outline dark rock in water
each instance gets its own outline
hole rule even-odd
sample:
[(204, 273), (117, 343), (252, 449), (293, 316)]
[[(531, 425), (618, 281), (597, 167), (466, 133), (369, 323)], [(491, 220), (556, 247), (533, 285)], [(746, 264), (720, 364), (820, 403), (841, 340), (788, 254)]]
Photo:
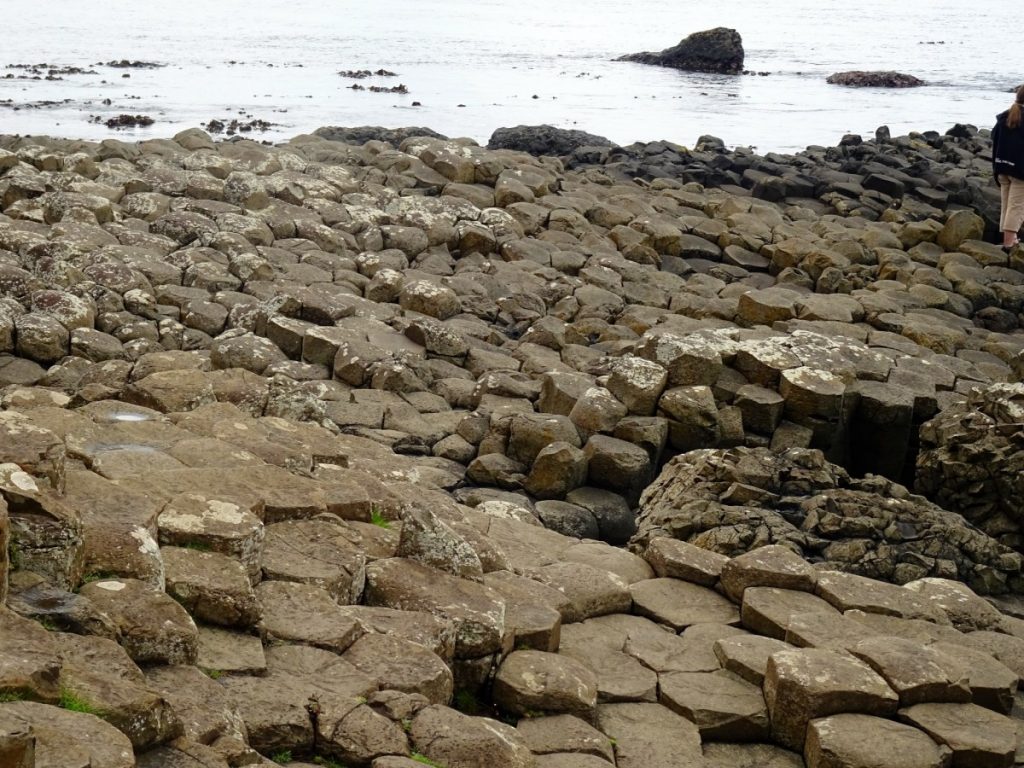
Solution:
[(852, 87), (867, 87), (900, 88), (917, 87), (925, 85), (924, 81), (914, 76), (893, 71), (849, 71), (834, 74), (827, 78), (827, 83)]
[(422, 127), (413, 127), (390, 129), (379, 126), (364, 126), (352, 127), (326, 126), (315, 130), (314, 135), (332, 141), (355, 145), (362, 145), (369, 141), (383, 141), (397, 146), (408, 138), (416, 136), (424, 136), (439, 139), (449, 138), (428, 128)]
[(616, 61), (625, 61), (669, 67), (686, 71), (718, 73), (725, 74), (739, 74), (743, 71), (744, 53), (741, 36), (736, 30), (722, 27), (695, 33), (682, 40), (678, 45), (659, 52), (643, 52), (622, 56)]
[(487, 146), (488, 149), (509, 149), (523, 151), (536, 156), (557, 156), (568, 155), (582, 147), (613, 147), (618, 146), (609, 139), (579, 130), (561, 129), (548, 125), (518, 126), (498, 129), (493, 133)]

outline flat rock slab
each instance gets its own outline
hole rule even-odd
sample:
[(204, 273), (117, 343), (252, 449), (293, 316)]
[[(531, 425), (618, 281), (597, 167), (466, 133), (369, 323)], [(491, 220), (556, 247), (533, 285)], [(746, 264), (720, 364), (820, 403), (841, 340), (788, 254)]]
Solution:
[(783, 641), (757, 635), (748, 635), (719, 638), (714, 645), (714, 651), (723, 668), (735, 674), (754, 685), (762, 686), (767, 669), (768, 660), (774, 653), (784, 650), (793, 650), (795, 647)]
[(552, 652), (557, 651), (560, 641), (563, 610), (570, 610), (570, 602), (561, 592), (537, 581), (520, 576), (509, 571), (502, 570), (484, 574), (484, 584), (502, 596), (506, 603), (506, 620), (514, 629), (514, 646), (519, 647), (525, 646), (538, 650)]
[(930, 702), (953, 702), (965, 703), (972, 700), (967, 668), (957, 657), (928, 646), (923, 647), (912, 641), (891, 637), (875, 637), (855, 643), (850, 650), (852, 654), (866, 663), (882, 676), (899, 696), (901, 706)]
[(226, 498), (197, 493), (183, 493), (173, 498), (165, 505), (157, 519), (159, 542), (163, 545), (186, 546), (201, 546), (239, 560), (253, 583), (259, 580), (263, 546), (265, 535), (263, 522), (255, 512), (262, 513), (262, 503), (243, 504), (239, 498)]
[(95, 606), (113, 620), (120, 634), (120, 643), (136, 663), (192, 664), (197, 656), (198, 629), (185, 609), (167, 595), (138, 580), (128, 579), (106, 579), (85, 584), (79, 592), (92, 601)]
[(488, 768), (499, 765), (505, 768), (535, 768), (534, 756), (515, 729), (497, 721), (486, 718), (468, 716), (448, 708), (434, 705), (423, 709), (412, 721), (409, 733), (415, 750), (437, 764), (462, 768)]
[(261, 675), (266, 671), (266, 659), (262, 643), (258, 637), (244, 633), (212, 627), (198, 626), (198, 651), (196, 666), (213, 673)]
[(144, 675), (118, 644), (111, 640), (60, 633), (57, 639), (64, 665), (61, 674), (62, 696), (70, 695), (97, 713), (129, 737), (134, 748), (141, 750), (154, 747), (180, 735), (181, 722), (167, 700), (150, 686)]
[(709, 743), (704, 745), (704, 768), (805, 768), (804, 760), (800, 755), (780, 747), (768, 744), (739, 744)]
[(659, 679), (660, 702), (697, 725), (703, 741), (757, 741), (767, 738), (769, 731), (769, 717), (761, 689), (726, 671), (702, 673), (679, 672), (661, 675)]
[(660, 578), (639, 582), (630, 588), (636, 612), (677, 630), (699, 623), (739, 624), (740, 612), (737, 606), (721, 595), (704, 587), (675, 579)]
[(597, 677), (598, 700), (604, 702), (656, 702), (658, 675), (624, 650), (627, 638), (624, 632), (610, 631), (605, 622), (618, 616), (607, 616), (567, 625), (563, 629), (559, 655), (570, 657), (592, 669)]
[(790, 618), (796, 614), (822, 613), (836, 615), (837, 610), (820, 598), (808, 592), (768, 587), (749, 587), (744, 591), (741, 615), (743, 626), (759, 634), (785, 641)]
[(145, 673), (150, 688), (165, 698), (182, 724), (184, 738), (202, 744), (210, 744), (220, 737), (232, 738), (244, 743), (247, 738), (244, 722), (224, 687), (195, 667), (184, 665), (149, 667)]
[(130, 739), (113, 726), (94, 715), (76, 712), (33, 702), (13, 702), (0, 705), (0, 728), (11, 722), (31, 727), (35, 740), (35, 768), (135, 768), (135, 757)]
[(423, 695), (432, 703), (449, 704), (453, 690), (453, 677), (450, 669), (441, 658), (422, 645), (391, 635), (367, 634), (352, 644), (343, 656), (346, 661), (378, 682), (381, 689), (401, 691)]
[(730, 560), (725, 556), (680, 540), (664, 537), (659, 537), (651, 540), (644, 553), (644, 557), (659, 577), (667, 577), (679, 579), (712, 588), (718, 580), (724, 566)]
[(808, 725), (805, 755), (808, 768), (866, 768), (870, 766), (884, 766), (888, 768), (943, 768), (949, 764), (951, 752), (948, 748), (935, 743), (928, 735), (917, 729), (882, 718), (858, 714), (842, 714), (813, 720)]
[(569, 605), (563, 615), (563, 622), (578, 622), (593, 617), (616, 613), (630, 612), (631, 600), (628, 583), (617, 574), (583, 563), (559, 562), (531, 570), (528, 575), (563, 593), (569, 601)]
[(366, 604), (408, 611), (426, 611), (452, 621), (455, 627), (455, 657), (460, 658), (477, 658), (498, 651), (507, 645), (512, 634), (506, 625), (504, 600), (493, 590), (476, 582), (462, 579), (411, 560), (390, 558), (376, 561), (367, 566)]
[(957, 768), (1005, 768), (1013, 765), (1017, 746), (1016, 728), (1010, 719), (974, 704), (942, 704), (931, 703), (916, 705), (899, 711), (900, 719), (922, 730), (936, 741), (949, 747), (953, 752), (952, 767)]
[(362, 628), (356, 620), (344, 612), (325, 590), (311, 585), (280, 581), (262, 582), (255, 590), (262, 616), (259, 626), (262, 635), (267, 638), (310, 645), (338, 653), (342, 653), (363, 634)]
[(1019, 681), (1018, 674), (984, 651), (954, 643), (938, 642), (928, 647), (955, 659), (965, 666), (967, 675), (967, 684), (971, 692), (971, 702), (1004, 714), (1009, 714), (1013, 708)]
[(691, 625), (679, 636), (663, 626), (640, 617), (623, 617), (612, 626), (620, 626), (627, 635), (623, 650), (649, 668), (661, 674), (672, 672), (712, 672), (721, 668), (721, 664), (714, 651), (715, 642), (720, 638), (746, 634), (743, 630), (732, 626), (712, 623)]
[(621, 768), (675, 768), (688, 765), (700, 765), (702, 758), (700, 734), (695, 724), (659, 704), (635, 703), (601, 704), (597, 710), (597, 727), (608, 737), (614, 740), (617, 766)]
[(442, 659), (446, 664), (450, 664), (454, 657), (455, 641), (455, 628), (451, 620), (423, 611), (406, 611), (382, 607), (368, 606), (342, 606), (342, 613), (355, 619), (367, 633), (392, 636), (424, 647)]
[(882, 678), (867, 665), (847, 655), (820, 649), (802, 649), (778, 652), (770, 656), (764, 683), (764, 693), (771, 719), (772, 734), (775, 741), (798, 752), (803, 750), (807, 723), (814, 718), (843, 713), (859, 713), (881, 715), (892, 715), (898, 707), (898, 697)]
[(523, 650), (512, 652), (501, 664), (494, 679), (493, 696), (495, 703), (507, 711), (521, 715), (537, 712), (547, 712), (592, 715), (598, 696), (598, 678), (590, 668), (568, 656), (538, 651)]
[(769, 587), (802, 591), (813, 591), (817, 575), (815, 569), (801, 557), (789, 549), (780, 545), (768, 545), (737, 556), (723, 565), (721, 572), (722, 585), (729, 597), (738, 602), (742, 600), (745, 589), (752, 586)]
[(163, 547), (160, 552), (164, 563), (166, 591), (185, 608), (195, 619), (217, 625), (247, 628), (254, 626), (259, 621), (259, 608), (248, 575), (240, 562), (223, 554), (179, 547)]
[(612, 744), (607, 737), (584, 720), (572, 715), (553, 715), (544, 717), (532, 717), (521, 719), (517, 725), (517, 730), (530, 750), (537, 755), (560, 753), (584, 754), (598, 757), (608, 762), (614, 762), (614, 752)]
[(264, 578), (299, 582), (324, 588), (336, 601), (345, 604), (358, 603), (364, 586), (366, 557), (349, 539), (343, 527), (324, 520), (304, 520), (276, 523), (266, 528), (262, 560)]
[(58, 647), (52, 635), (35, 622), (21, 617), (4, 607), (0, 606), (0, 693), (53, 704), (58, 703), (60, 696), (60, 675), (62, 662)]
[(377, 683), (335, 654), (321, 649), (304, 646), (278, 646), (268, 650), (268, 672), (264, 677), (226, 676), (219, 681), (225, 688), (245, 723), (250, 745), (261, 752), (271, 754), (284, 750), (309, 749), (313, 744), (314, 732), (307, 706), (314, 695), (320, 707), (324, 727), (343, 718), (377, 688)]
[(816, 594), (824, 599), (840, 611), (855, 610), (910, 619), (921, 619), (941, 624), (950, 624), (945, 612), (910, 590), (855, 574), (836, 572), (823, 572), (818, 574), (815, 590)]

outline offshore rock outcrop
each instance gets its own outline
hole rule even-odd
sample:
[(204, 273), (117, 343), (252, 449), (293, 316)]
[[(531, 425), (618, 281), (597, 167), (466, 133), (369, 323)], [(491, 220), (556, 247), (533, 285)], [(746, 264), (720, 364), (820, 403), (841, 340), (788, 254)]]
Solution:
[(722, 27), (694, 33), (685, 38), (677, 45), (658, 52), (644, 52), (625, 55), (615, 60), (667, 67), (686, 71), (725, 74), (740, 74), (743, 70), (745, 55), (740, 34), (736, 30)]

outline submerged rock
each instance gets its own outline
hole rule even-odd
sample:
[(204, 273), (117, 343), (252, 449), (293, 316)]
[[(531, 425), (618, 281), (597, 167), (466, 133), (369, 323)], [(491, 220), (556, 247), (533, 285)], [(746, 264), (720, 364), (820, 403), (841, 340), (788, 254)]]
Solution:
[(894, 71), (847, 71), (833, 74), (827, 78), (827, 83), (852, 87), (908, 88), (926, 85), (924, 81), (914, 76)]

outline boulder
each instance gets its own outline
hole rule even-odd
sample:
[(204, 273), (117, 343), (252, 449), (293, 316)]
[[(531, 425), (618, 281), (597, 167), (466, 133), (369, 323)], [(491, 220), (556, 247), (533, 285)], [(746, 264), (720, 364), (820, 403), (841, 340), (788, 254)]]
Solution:
[(719, 27), (713, 29), (694, 33), (685, 38), (677, 45), (657, 53), (646, 52), (626, 55), (616, 60), (670, 67), (686, 71), (719, 73), (724, 74), (741, 74), (744, 63), (744, 51), (741, 37), (736, 30)]

